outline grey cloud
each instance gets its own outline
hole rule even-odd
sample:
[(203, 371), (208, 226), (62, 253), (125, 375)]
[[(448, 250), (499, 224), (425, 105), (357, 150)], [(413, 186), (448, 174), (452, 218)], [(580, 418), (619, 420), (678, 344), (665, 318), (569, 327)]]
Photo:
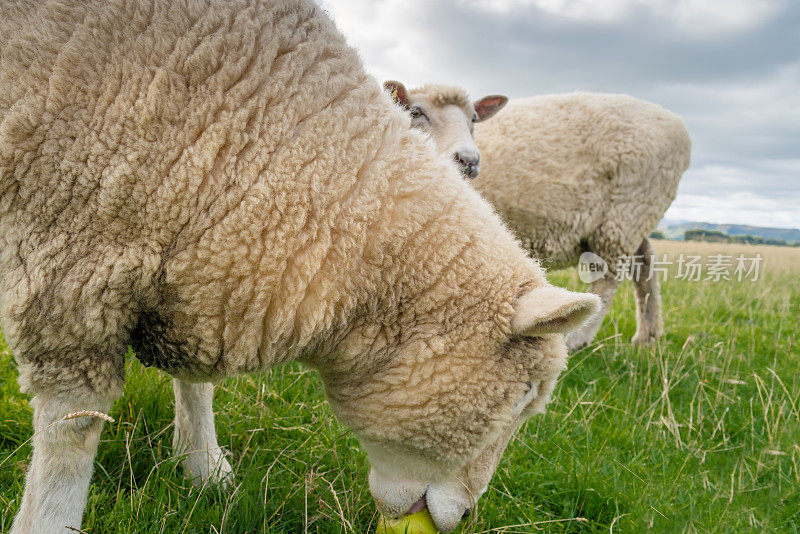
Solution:
[[(426, 26), (428, 34), (437, 35), (438, 50), (432, 50), (441, 66), (469, 68), (487, 73), (496, 73), (499, 68), (530, 67), (529, 76), (534, 77), (537, 68), (545, 71), (557, 86), (594, 84), (606, 87), (656, 80), (673, 82), (724, 79), (741, 80), (754, 75), (764, 76), (780, 65), (797, 60), (800, 47), (800, 5), (787, 5), (781, 14), (756, 29), (709, 36), (691, 35), (677, 31), (670, 21), (660, 20), (640, 9), (616, 24), (566, 20), (532, 8), (505, 14), (493, 13), (473, 7), (454, 8), (453, 2), (434, 0), (427, 3), (415, 20)], [(492, 59), (489, 63), (475, 64), (476, 59)]]

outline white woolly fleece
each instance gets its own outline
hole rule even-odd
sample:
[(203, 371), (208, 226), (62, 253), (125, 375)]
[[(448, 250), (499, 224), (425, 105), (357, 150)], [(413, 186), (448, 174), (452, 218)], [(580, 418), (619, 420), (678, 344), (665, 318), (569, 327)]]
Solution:
[[(360, 439), (375, 445), (374, 459), (397, 447), (420, 464), (439, 466), (439, 474), (420, 473), (415, 488), (453, 482), (446, 473), (477, 472), (466, 479), (472, 493), (487, 484), (511, 433), (526, 415), (514, 410), (535, 382), (541, 394), (529, 404), (541, 410), (567, 360), (562, 336), (514, 337), (510, 324), (519, 309), (517, 295), (547, 285), (542, 269), (522, 250), (488, 203), (461, 179), (454, 167), (383, 93), (320, 7), (310, 0), (123, 1), (25, 0), (0, 3), (0, 205), (0, 322), (19, 365), (21, 385), (36, 396), (34, 454), (13, 534), (79, 529), (101, 426), (71, 422), (42, 431), (65, 411), (106, 410), (122, 389), (125, 351), (131, 344), (140, 360), (176, 376), (176, 449), (190, 478), (225, 484), (231, 472), (214, 435), (210, 386), (193, 384), (300, 360), (320, 370), (333, 409)], [(403, 466), (391, 461), (381, 464), (382, 489), (403, 496)], [(465, 511), (452, 505), (436, 512), (443, 528)]]

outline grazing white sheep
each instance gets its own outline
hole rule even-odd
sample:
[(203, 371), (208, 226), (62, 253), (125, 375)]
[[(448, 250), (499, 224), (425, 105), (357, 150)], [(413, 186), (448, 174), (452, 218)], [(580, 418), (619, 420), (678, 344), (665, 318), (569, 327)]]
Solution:
[[(645, 345), (663, 334), (658, 273), (652, 270), (654, 253), (648, 238), (676, 195), (679, 179), (690, 163), (691, 142), (681, 118), (655, 104), (619, 94), (577, 93), (539, 96), (514, 100), (494, 119), (475, 128), (472, 142), (472, 123), (481, 121), (480, 101), (473, 106), (463, 88), (428, 85), (407, 92), (400, 82), (390, 81), (384, 85), (411, 114), (413, 126), (430, 134), (444, 153), (460, 162), (464, 175), (475, 178), (480, 160), (485, 167), (473, 184), (493, 204), (529, 250), (548, 267), (559, 268), (576, 265), (583, 252), (596, 253), (609, 267), (604, 276), (592, 282), (591, 291), (602, 298), (602, 311), (583, 327), (567, 336), (567, 345), (573, 350), (593, 341), (610, 307), (621, 278), (631, 276), (636, 293), (637, 329), (632, 341)], [(455, 138), (460, 151), (479, 154), (468, 167), (453, 149)], [(496, 105), (503, 106), (503, 97), (493, 97)]]
[(187, 454), (183, 464), (188, 476), (218, 483), (232, 476), (215, 438), (210, 385), (198, 383), (300, 360), (320, 371), (332, 408), (353, 430), (369, 454), (371, 490), (385, 515), (402, 515), (423, 499), (441, 530), (451, 530), (484, 490), (512, 431), (527, 417), (543, 410), (567, 358), (562, 333), (578, 327), (598, 306), (596, 296), (572, 293), (548, 285), (538, 264), (526, 255), (485, 200), (478, 196), (371, 79), (323, 11), (311, 0), (179, 2), (169, 1), (27, 1), (0, 4), (0, 244), (2, 328), (18, 362), (21, 387), (34, 395), (33, 453), (13, 534), (66, 532), (79, 529), (102, 424), (100, 417), (64, 417), (76, 412), (106, 412), (123, 389), (125, 347), (132, 344), (140, 360), (175, 376), (177, 450)]

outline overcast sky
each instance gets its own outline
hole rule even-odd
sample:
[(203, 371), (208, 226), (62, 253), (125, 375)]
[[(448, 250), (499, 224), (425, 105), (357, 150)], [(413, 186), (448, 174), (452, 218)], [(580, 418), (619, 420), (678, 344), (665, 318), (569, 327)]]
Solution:
[(378, 80), (399, 79), (409, 87), (429, 82), (463, 85), (474, 98), (498, 92), (513, 97), (578, 90), (626, 93), (661, 104), (685, 119), (693, 141), (692, 165), (682, 179), (677, 198), (665, 217), (674, 219), (800, 228), (800, 0), (320, 0), (352, 45), (358, 48), (367, 67)]

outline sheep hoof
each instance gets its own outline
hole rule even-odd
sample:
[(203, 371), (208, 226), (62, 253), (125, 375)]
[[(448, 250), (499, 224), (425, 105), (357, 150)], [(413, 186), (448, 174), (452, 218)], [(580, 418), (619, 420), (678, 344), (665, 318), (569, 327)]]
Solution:
[(646, 346), (652, 344), (656, 340), (656, 336), (649, 333), (643, 332), (637, 332), (633, 337), (631, 341), (633, 345)]
[(232, 485), (234, 478), (232, 468), (230, 464), (225, 458), (221, 451), (209, 452), (200, 451), (191, 454), (181, 462), (185, 474), (196, 487), (210, 486), (217, 486), (226, 489)]

